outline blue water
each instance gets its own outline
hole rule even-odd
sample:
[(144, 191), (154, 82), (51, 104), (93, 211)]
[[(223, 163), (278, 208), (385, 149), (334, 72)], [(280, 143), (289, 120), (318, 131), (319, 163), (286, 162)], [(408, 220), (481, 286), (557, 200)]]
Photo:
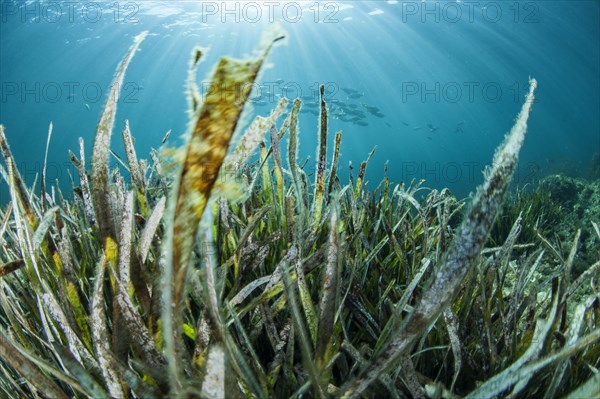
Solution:
[[(247, 125), (255, 114), (267, 115), (282, 95), (306, 97), (300, 124), (300, 163), (309, 156), (308, 170), (314, 169), (317, 121), (310, 98), (320, 83), (326, 84), (330, 116), (329, 122), (330, 144), (336, 130), (343, 130), (341, 181), (347, 181), (349, 161), (354, 164), (354, 173), (374, 146), (379, 146), (366, 175), (372, 189), (382, 177), (385, 162), (389, 161), (387, 174), (394, 183), (425, 177), (430, 188), (448, 187), (459, 197), (467, 196), (482, 179), (481, 170), (489, 161), (520, 109), (530, 76), (538, 80), (537, 102), (530, 118), (530, 127), (515, 180), (519, 186), (534, 183), (547, 174), (560, 172), (585, 177), (591, 156), (600, 150), (600, 60), (599, 47), (600, 6), (598, 1), (447, 2), (359, 1), (317, 3), (308, 1), (236, 2), (151, 1), (102, 3), (96, 2), (0, 1), (0, 13), (0, 121), (4, 126), (18, 165), (30, 185), (41, 171), (50, 120), (55, 127), (50, 147), (48, 180), (58, 180), (63, 189), (70, 186), (69, 172), (76, 176), (68, 158), (68, 148), (78, 155), (78, 137), (85, 139), (88, 164), (95, 129), (114, 71), (135, 36), (146, 29), (150, 32), (127, 72), (113, 137), (113, 150), (123, 156), (120, 134), (125, 119), (129, 119), (139, 158), (147, 158), (151, 148), (158, 148), (165, 133), (171, 128), (170, 145), (180, 145), (188, 122), (185, 89), (190, 55), (195, 46), (211, 48), (198, 71), (198, 83), (208, 76), (220, 55), (239, 57), (252, 54), (265, 30), (277, 19), (287, 34), (284, 44), (273, 49), (243, 121)], [(5, 184), (1, 184), (0, 203), (9, 200)]]

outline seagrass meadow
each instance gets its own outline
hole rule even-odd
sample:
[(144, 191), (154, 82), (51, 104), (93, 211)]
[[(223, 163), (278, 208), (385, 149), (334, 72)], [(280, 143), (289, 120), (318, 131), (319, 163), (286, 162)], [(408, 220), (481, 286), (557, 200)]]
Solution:
[[(533, 78), (514, 126), (498, 149), (475, 196), (466, 201), (458, 200), (447, 190), (433, 190), (416, 181), (392, 186), (387, 176), (373, 191), (364, 188), (368, 158), (347, 181), (337, 175), (342, 132), (328, 131), (328, 107), (321, 89), (315, 176), (309, 176), (297, 159), (301, 99), (282, 99), (269, 115), (256, 117), (246, 130), (234, 135), (251, 87), (272, 47), (285, 37), (277, 33), (261, 44), (254, 58), (243, 60), (222, 57), (211, 78), (220, 89), (200, 97), (194, 78), (203, 50), (193, 52), (189, 74), (190, 126), (185, 148), (153, 150), (149, 161), (138, 160), (128, 122), (121, 131), (127, 157), (118, 168), (109, 168), (119, 86), (146, 33), (138, 36), (119, 66), (96, 131), (92, 155), (87, 162), (82, 139), (78, 153), (68, 153), (77, 170), (71, 194), (47, 184), (45, 172), (40, 177), (40, 189), (26, 186), (17, 169), (1, 125), (0, 146), (5, 163), (0, 172), (10, 192), (10, 202), (0, 212), (0, 392), (2, 397), (51, 398), (282, 398), (286, 397), (397, 398), (600, 398), (600, 305), (597, 287), (600, 265), (598, 258), (581, 273), (572, 273), (582, 232), (572, 231), (569, 245), (558, 244), (550, 234), (531, 226), (530, 208), (516, 213), (511, 226), (496, 227), (493, 246), (488, 238), (502, 206), (526, 133), (537, 83)], [(600, 228), (592, 222), (593, 240), (600, 240)], [(524, 226), (529, 230), (525, 239), (517, 240)]]

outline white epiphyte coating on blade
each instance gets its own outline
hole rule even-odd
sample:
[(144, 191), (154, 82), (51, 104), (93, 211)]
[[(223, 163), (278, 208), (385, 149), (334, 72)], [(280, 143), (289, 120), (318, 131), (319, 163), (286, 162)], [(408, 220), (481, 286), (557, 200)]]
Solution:
[(116, 248), (116, 243), (109, 237), (106, 242), (106, 250), (96, 267), (96, 279), (93, 292), (91, 307), (91, 329), (95, 352), (104, 378), (105, 383), (111, 396), (115, 398), (125, 398), (115, 367), (115, 360), (110, 348), (109, 341), (110, 343), (107, 320), (104, 308), (104, 283), (105, 269), (108, 267), (107, 262), (115, 262), (114, 255)]
[(15, 194), (18, 194), (20, 201), (25, 209), (30, 224), (35, 226), (37, 222), (37, 218), (31, 205), (27, 188), (18, 170), (15, 166), (15, 162), (10, 149), (7, 139), (6, 139), (4, 127), (0, 124), (0, 151), (2, 154), (7, 167), (7, 172), (9, 176), (9, 179), (13, 179), (14, 183), (16, 186)]
[(321, 218), (322, 209), (324, 197), (325, 187), (326, 162), (327, 152), (328, 115), (327, 105), (324, 98), (325, 94), (325, 85), (320, 85), (320, 114), (319, 118), (318, 147), (316, 168), (315, 187), (315, 198), (313, 207), (313, 230), (317, 228)]
[(146, 37), (148, 33), (146, 30), (134, 38), (134, 43), (130, 48), (118, 67), (103, 111), (99, 121), (94, 141), (92, 159), (92, 194), (94, 202), (96, 218), (98, 223), (102, 240), (109, 236), (116, 237), (116, 228), (112, 221), (113, 217), (112, 212), (113, 207), (110, 201), (108, 184), (109, 176), (108, 164), (110, 149), (111, 136), (115, 120), (120, 90), (123, 85), (125, 73), (140, 44)]
[(125, 122), (125, 127), (122, 133), (124, 145), (126, 153), (128, 167), (130, 174), (131, 180), (135, 187), (142, 192), (144, 192), (145, 188), (144, 180), (137, 157), (131, 133), (129, 126), (129, 122), (127, 119)]
[(512, 129), (496, 152), (491, 167), (484, 183), (479, 187), (471, 208), (459, 229), (455, 239), (432, 283), (409, 318), (404, 322), (403, 326), (371, 369), (350, 384), (343, 395), (344, 398), (359, 398), (376, 378), (395, 364), (401, 356), (410, 349), (415, 340), (442, 311), (456, 293), (456, 289), (469, 269), (475, 264), (475, 258), (480, 255), (515, 169), (519, 153), (527, 131), (527, 121), (534, 99), (534, 92), (538, 83), (532, 78), (526, 99)]
[(225, 362), (226, 362), (224, 350), (220, 343), (215, 345), (211, 346), (208, 353), (207, 368), (207, 372), (202, 384), (202, 392), (206, 397), (214, 399), (225, 399)]
[(53, 125), (52, 120), (49, 126), (45, 151), (43, 168), (42, 172), (41, 189), (41, 200), (42, 198), (41, 204), (42, 206), (41, 209), (43, 213), (45, 209), (45, 202), (46, 180), (46, 174), (48, 154), (49, 146), (53, 129)]
[(280, 100), (278, 104), (271, 114), (266, 118), (261, 116), (257, 116), (248, 128), (233, 153), (227, 157), (227, 166), (232, 168), (236, 171), (240, 169), (247, 161), (256, 150), (268, 131), (285, 111), (289, 100), (285, 97)]

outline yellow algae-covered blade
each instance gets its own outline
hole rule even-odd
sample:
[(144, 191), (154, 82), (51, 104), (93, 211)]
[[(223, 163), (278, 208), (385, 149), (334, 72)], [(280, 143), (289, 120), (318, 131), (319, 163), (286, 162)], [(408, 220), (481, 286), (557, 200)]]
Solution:
[(191, 134), (186, 150), (180, 177), (174, 188), (173, 221), (168, 230), (163, 253), (164, 270), (163, 279), (163, 314), (162, 318), (166, 353), (169, 360), (169, 373), (172, 387), (180, 388), (177, 350), (180, 336), (178, 317), (178, 310), (184, 293), (187, 268), (200, 221), (229, 147), (230, 142), (251, 90), (266, 56), (275, 42), (281, 39), (283, 35), (279, 34), (270, 40), (262, 54), (255, 59), (239, 60), (223, 57), (219, 62), (211, 80), (214, 89), (207, 94), (192, 124)]
[(254, 60), (236, 60), (226, 57), (221, 59), (214, 74), (212, 81), (216, 89), (207, 94), (199, 114), (189, 141), (180, 180), (175, 208), (172, 263), (175, 280), (175, 299), (178, 300), (192, 246), (200, 220), (205, 208), (220, 168), (227, 153), (230, 142), (253, 84), (264, 61), (265, 54)]

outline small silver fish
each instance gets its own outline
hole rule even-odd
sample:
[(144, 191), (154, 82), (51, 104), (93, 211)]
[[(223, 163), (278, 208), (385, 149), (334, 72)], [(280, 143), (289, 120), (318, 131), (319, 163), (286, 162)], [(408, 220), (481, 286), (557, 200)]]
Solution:
[(169, 129), (164, 136), (162, 140), (161, 144), (164, 144), (167, 140), (171, 132), (171, 129)]

